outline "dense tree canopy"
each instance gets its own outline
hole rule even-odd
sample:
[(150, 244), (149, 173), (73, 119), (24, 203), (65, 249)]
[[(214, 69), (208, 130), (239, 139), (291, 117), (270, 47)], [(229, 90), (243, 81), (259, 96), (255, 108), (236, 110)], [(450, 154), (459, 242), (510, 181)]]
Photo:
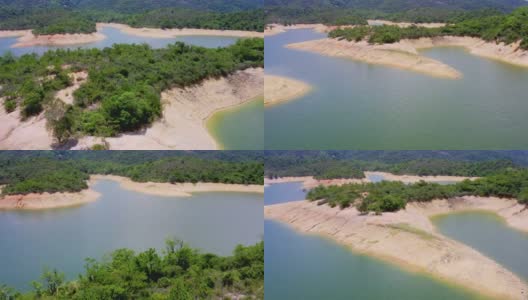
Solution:
[[(211, 49), (183, 44), (178, 42), (162, 49), (153, 49), (146, 45), (137, 45), (117, 44), (105, 49), (88, 49), (48, 51), (40, 57), (36, 55), (24, 55), (18, 58), (8, 54), (0, 58), (0, 96), (5, 97), (4, 106), (8, 112), (20, 107), (24, 117), (35, 115), (44, 110), (57, 140), (61, 143), (76, 134), (87, 134), (101, 136), (112, 136), (124, 131), (134, 130), (150, 123), (161, 115), (160, 95), (163, 90), (175, 87), (186, 87), (208, 78), (225, 76), (238, 70), (254, 67), (263, 67), (264, 53), (264, 43), (262, 38), (240, 39), (235, 45), (224, 48)], [(88, 71), (88, 80), (74, 94), (74, 105), (66, 105), (53, 97), (57, 91), (72, 84), (67, 73), (81, 70)]]
[(433, 183), (420, 182), (412, 184), (405, 184), (401, 182), (393, 182), (383, 181), (378, 183), (356, 184), (348, 184), (340, 186), (320, 186), (310, 191), (306, 197), (311, 201), (319, 201), (320, 205), (327, 204), (333, 207), (337, 206), (344, 208), (354, 205), (362, 212), (377, 212), (396, 211), (404, 208), (408, 201), (430, 201), (434, 199), (446, 199), (470, 195), (486, 197), (491, 196), (505, 198), (515, 198), (522, 204), (528, 204), (528, 170), (523, 170), (510, 170), (499, 174), (487, 176), (473, 181), (467, 180), (456, 184), (444, 185)]
[[(243, 154), (232, 154), (239, 157), (235, 160), (229, 159), (224, 156), (206, 155), (199, 153), (168, 153), (164, 155), (142, 151), (128, 154), (128, 151), (106, 151), (107, 155), (102, 154), (94, 156), (89, 154), (70, 155), (69, 152), (63, 152), (65, 157), (19, 154), (18, 157), (7, 155), (0, 156), (0, 185), (5, 185), (1, 194), (20, 194), (50, 192), (76, 192), (87, 188), (87, 182), (90, 174), (112, 174), (128, 177), (135, 181), (169, 182), (173, 183), (186, 182), (204, 182), (250, 184), (263, 184), (263, 162), (258, 156), (249, 156), (242, 160)], [(95, 157), (103, 157), (96, 160)]]
[(502, 42), (509, 44), (519, 41), (522, 49), (528, 50), (528, 7), (523, 7), (517, 9), (508, 15), (498, 15), (469, 19), (456, 23), (437, 28), (427, 28), (414, 26), (403, 28), (396, 26), (382, 25), (384, 26), (359, 26), (352, 28), (337, 29), (330, 32), (328, 37), (353, 41), (368, 40), (369, 43), (374, 44), (394, 43), (404, 39), (415, 39), (423, 37), (431, 37), (451, 35), (458, 36), (462, 36), (477, 37), (487, 41)]
[(6, 287), (0, 287), (0, 292), (8, 299), (142, 299), (165, 300), (220, 299), (231, 298), (233, 294), (251, 298), (264, 299), (264, 242), (251, 246), (236, 246), (232, 256), (224, 257), (206, 253), (201, 253), (179, 241), (173, 240), (167, 240), (165, 250), (160, 254), (154, 248), (137, 254), (129, 249), (120, 249), (113, 252), (108, 260), (99, 261), (92, 259), (87, 259), (84, 273), (75, 281), (66, 282), (63, 274), (56, 270), (45, 270), (40, 280), (32, 283), (34, 291), (22, 294)]
[(295, 152), (267, 151), (265, 177), (301, 176), (313, 176), (320, 179), (343, 178), (364, 178), (363, 171), (383, 171), (397, 174), (420, 175), (437, 175), (468, 176), (475, 177), (495, 174), (520, 167), (511, 160), (520, 157), (526, 157), (527, 153), (521, 152), (517, 153), (513, 152), (443, 151), (436, 152), (430, 151), (325, 151), (318, 152), (310, 151)]

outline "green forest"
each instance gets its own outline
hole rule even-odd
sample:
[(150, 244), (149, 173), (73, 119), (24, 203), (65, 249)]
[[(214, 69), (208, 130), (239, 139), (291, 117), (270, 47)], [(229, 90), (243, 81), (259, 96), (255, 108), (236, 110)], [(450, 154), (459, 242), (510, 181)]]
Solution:
[(451, 35), (458, 36), (478, 37), (486, 41), (493, 41), (497, 43), (503, 42), (509, 44), (519, 41), (522, 49), (528, 50), (528, 7), (521, 7), (507, 15), (495, 15), (484, 17), (467, 19), (456, 23), (437, 28), (427, 28), (416, 26), (412, 26), (404, 28), (389, 25), (377, 26), (359, 26), (352, 28), (335, 29), (329, 33), (329, 37), (351, 41), (367, 40), (370, 44), (377, 44), (394, 43), (404, 39), (415, 39), (423, 37), (431, 37)]
[(90, 174), (116, 175), (128, 177), (135, 181), (144, 182), (148, 181), (177, 183), (184, 182), (207, 182), (241, 184), (263, 184), (263, 166), (262, 159), (256, 154), (243, 153), (219, 154), (196, 152), (180, 152), (174, 151), (162, 153), (155, 151), (95, 151), (101, 154), (75, 154), (63, 151), (52, 154), (41, 151), (27, 153), (13, 152), (3, 152), (0, 156), (0, 185), (5, 185), (2, 190), (2, 195), (53, 192), (77, 192), (87, 188), (87, 182)]
[(292, 151), (288, 152), (276, 151), (267, 151), (265, 162), (265, 176), (269, 178), (292, 176), (313, 176), (318, 179), (347, 178), (365, 178), (364, 171), (383, 171), (401, 175), (442, 175), (475, 177), (486, 176), (524, 167), (527, 161), (524, 161), (525, 153), (510, 152), (448, 151), (343, 151)]
[(358, 184), (348, 184), (340, 186), (319, 186), (309, 191), (307, 199), (311, 201), (318, 201), (319, 205), (327, 204), (333, 207), (338, 206), (342, 208), (354, 206), (361, 212), (374, 212), (378, 213), (395, 211), (405, 208), (407, 202), (419, 202), (430, 201), (434, 199), (446, 199), (471, 195), (485, 197), (516, 198), (520, 204), (528, 204), (528, 170), (511, 170), (473, 180), (467, 180), (454, 184), (443, 185), (421, 181), (413, 184), (405, 184), (401, 182), (394, 182), (384, 181), (376, 183)]
[[(153, 49), (147, 45), (139, 45), (117, 44), (105, 49), (86, 49), (49, 51), (42, 55), (28, 54), (17, 58), (9, 54), (0, 57), (0, 97), (5, 97), (4, 107), (9, 112), (20, 106), (23, 117), (35, 116), (45, 110), (47, 119), (57, 141), (60, 144), (77, 135), (114, 136), (121, 132), (136, 130), (151, 123), (161, 116), (160, 93), (164, 90), (175, 87), (184, 87), (198, 83), (205, 79), (225, 76), (238, 70), (254, 67), (263, 67), (264, 55), (264, 41), (260, 38), (238, 40), (236, 44), (223, 48), (212, 49), (188, 45), (178, 42), (161, 49)], [(82, 70), (88, 71), (88, 81), (74, 92), (74, 105), (67, 105), (53, 97), (57, 91), (73, 84), (67, 74)]]
[(127, 24), (134, 27), (177, 28), (201, 28), (208, 29), (263, 31), (264, 25), (264, 16), (262, 8), (263, 1), (245, 0), (227, 1), (223, 0), (205, 1), (189, 1), (179, 0), (157, 1), (133, 0), (106, 1), (98, 0), (41, 0), (37, 1), (21, 0), (1, 0), (0, 5), (0, 30), (33, 29), (33, 34), (91, 33), (96, 31), (96, 22), (115, 22)]
[(5, 286), (0, 286), (0, 298), (5, 299), (116, 299), (188, 300), (197, 299), (231, 299), (239, 296), (264, 300), (264, 241), (252, 246), (236, 246), (232, 256), (224, 257), (200, 252), (176, 240), (167, 240), (165, 249), (160, 253), (152, 248), (139, 254), (129, 249), (120, 249), (112, 252), (109, 259), (98, 261), (90, 258), (86, 259), (84, 274), (74, 281), (66, 281), (64, 274), (57, 270), (45, 270), (39, 280), (32, 282), (33, 292), (21, 293)]

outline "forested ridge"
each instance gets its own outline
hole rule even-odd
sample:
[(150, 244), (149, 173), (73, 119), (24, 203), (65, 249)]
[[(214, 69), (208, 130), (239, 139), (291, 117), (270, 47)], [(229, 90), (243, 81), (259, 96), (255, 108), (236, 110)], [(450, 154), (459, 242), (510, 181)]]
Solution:
[(525, 168), (527, 161), (528, 153), (521, 151), (293, 151), (289, 152), (277, 151), (267, 151), (265, 161), (265, 176), (270, 178), (292, 176), (313, 176), (319, 179), (346, 178), (365, 178), (364, 171), (383, 171), (401, 175), (443, 175), (477, 177), (497, 174), (508, 170)]
[(87, 188), (87, 182), (90, 174), (116, 175), (128, 177), (135, 181), (142, 182), (148, 181), (177, 183), (182, 182), (208, 182), (238, 184), (263, 184), (263, 166), (262, 159), (257, 155), (232, 153), (230, 156), (189, 152), (159, 154), (148, 151), (143, 154), (139, 152), (127, 154), (128, 151), (104, 151), (99, 157), (106, 156), (106, 158), (96, 159), (93, 154), (67, 154), (63, 157), (56, 155), (36, 154), (38, 151), (26, 154), (17, 152), (5, 153), (0, 154), (0, 185), (4, 185), (2, 195), (52, 192), (77, 192)]
[[(252, 67), (263, 67), (264, 53), (264, 41), (260, 38), (238, 40), (236, 44), (223, 48), (212, 49), (188, 45), (178, 42), (161, 49), (153, 49), (147, 45), (114, 44), (111, 48), (99, 49), (56, 50), (47, 52), (41, 56), (29, 54), (17, 58), (8, 54), (0, 57), (0, 97), (5, 97), (4, 104), (5, 109), (10, 112), (20, 107), (23, 118), (39, 114), (45, 109), (48, 122), (59, 144), (79, 135), (114, 136), (121, 132), (137, 130), (160, 117), (162, 108), (160, 101), (161, 91), (175, 87), (184, 87), (198, 83), (205, 79), (226, 76), (236, 71)], [(73, 105), (67, 105), (53, 96), (57, 91), (73, 84), (67, 73), (81, 71), (88, 71), (88, 80), (75, 91)]]
[(129, 249), (120, 249), (112, 252), (109, 259), (99, 261), (90, 258), (86, 259), (85, 271), (77, 280), (66, 282), (63, 272), (53, 269), (45, 270), (40, 279), (31, 283), (34, 291), (26, 293), (20, 293), (6, 286), (0, 286), (0, 295), (5, 299), (140, 299), (164, 300), (227, 299), (238, 296), (256, 299), (264, 299), (264, 241), (252, 246), (236, 246), (232, 256), (223, 257), (212, 254), (202, 253), (176, 240), (167, 240), (165, 249), (160, 253), (152, 248), (139, 254)]
[(415, 39), (425, 37), (450, 36), (460, 36), (477, 37), (487, 41), (492, 41), (498, 43), (502, 42), (509, 44), (520, 41), (520, 47), (528, 51), (528, 7), (521, 7), (507, 15), (495, 15), (464, 20), (460, 22), (436, 28), (428, 28), (416, 26), (412, 26), (404, 28), (390, 25), (376, 26), (358, 26), (350, 28), (335, 29), (329, 33), (329, 37), (339, 39), (345, 39), (349, 41), (357, 41), (366, 40), (371, 44), (377, 44), (394, 43), (404, 39)]
[(447, 199), (471, 195), (472, 196), (508, 198), (516, 198), (520, 204), (528, 204), (528, 170), (510, 170), (497, 174), (473, 180), (467, 180), (454, 184), (443, 185), (421, 181), (413, 184), (406, 184), (396, 181), (384, 181), (376, 183), (356, 184), (347, 184), (340, 186), (319, 186), (309, 191), (306, 198), (311, 201), (318, 201), (319, 205), (327, 204), (333, 207), (338, 206), (342, 209), (353, 205), (361, 212), (374, 212), (378, 213), (390, 211), (397, 211), (404, 208), (408, 202), (423, 202), (435, 199)]

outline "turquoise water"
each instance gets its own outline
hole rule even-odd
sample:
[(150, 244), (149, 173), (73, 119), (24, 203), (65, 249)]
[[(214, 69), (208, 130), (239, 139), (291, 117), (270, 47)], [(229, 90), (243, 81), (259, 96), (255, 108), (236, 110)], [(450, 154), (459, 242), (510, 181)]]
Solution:
[(527, 255), (528, 245), (528, 233), (522, 232), (509, 227), (505, 222), (496, 215), (492, 213), (482, 212), (465, 212), (444, 215), (432, 219), (434, 223), (442, 234), (466, 244), (484, 254), (518, 275), (528, 281), (528, 259)]
[(441, 79), (400, 69), (368, 64), (340, 58), (327, 57), (312, 53), (284, 48), (286, 44), (322, 38), (326, 35), (307, 30), (290, 30), (285, 33), (265, 38), (265, 67), (268, 74), (281, 75), (305, 81), (314, 87), (312, 92), (296, 100), (265, 108), (265, 139), (266, 149), (386, 149), (518, 149), (528, 146), (526, 137), (528, 102), (526, 98), (526, 83), (528, 79), (528, 69), (505, 64), (471, 55), (461, 48), (435, 48), (423, 52), (426, 56), (434, 58), (453, 66), (463, 73), (464, 77), (459, 80)]
[(23, 290), (29, 290), (31, 280), (38, 280), (44, 266), (61, 269), (71, 279), (83, 271), (84, 259), (88, 257), (101, 258), (113, 250), (125, 247), (140, 251), (150, 248), (163, 249), (165, 238), (180, 238), (193, 247), (221, 255), (229, 255), (237, 244), (253, 245), (263, 239), (263, 198), (262, 194), (242, 193), (197, 193), (190, 197), (177, 198), (173, 197), (160, 197), (128, 191), (120, 188), (118, 183), (111, 181), (99, 181), (94, 188), (102, 194), (98, 201), (78, 207), (40, 211), (0, 211), (0, 235), (2, 239), (0, 246), (0, 285), (5, 284)]
[[(356, 254), (348, 249), (331, 241), (318, 236), (300, 234), (285, 225), (265, 219), (264, 223), (265, 233), (265, 296), (267, 300), (288, 299), (402, 299), (410, 300), (435, 299), (479, 299), (480, 297), (461, 289), (436, 280), (422, 274), (412, 273), (402, 270), (397, 267), (366, 256)], [(270, 185), (265, 191), (265, 204), (271, 204), (292, 201), (299, 197), (299, 185), (292, 183)]]
[(189, 36), (173, 38), (154, 38), (142, 37), (126, 34), (115, 28), (107, 27), (103, 27), (100, 32), (107, 36), (107, 38), (98, 42), (69, 46), (38, 46), (19, 48), (11, 48), (11, 45), (16, 43), (17, 38), (0, 38), (0, 54), (10, 52), (17, 56), (29, 53), (36, 53), (40, 55), (49, 50), (60, 48), (68, 48), (72, 49), (81, 48), (103, 48), (111, 46), (118, 43), (137, 44), (147, 43), (154, 48), (161, 48), (179, 41), (194, 45), (212, 48), (228, 46), (236, 42), (238, 38), (234, 37), (212, 36)]

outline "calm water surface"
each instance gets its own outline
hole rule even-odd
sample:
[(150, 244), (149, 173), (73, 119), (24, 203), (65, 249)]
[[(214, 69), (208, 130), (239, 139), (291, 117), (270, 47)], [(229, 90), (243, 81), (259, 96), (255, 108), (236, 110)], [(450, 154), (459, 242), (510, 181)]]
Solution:
[(442, 234), (466, 244), (484, 254), (523, 278), (528, 281), (528, 259), (526, 255), (528, 248), (528, 233), (522, 232), (509, 227), (502, 219), (493, 213), (485, 212), (463, 212), (459, 213), (448, 214), (433, 218), (434, 223)]
[[(393, 266), (366, 256), (356, 254), (345, 248), (329, 240), (313, 235), (304, 235), (296, 232), (285, 225), (265, 219), (265, 291), (266, 299), (402, 299), (410, 300), (417, 299), (479, 299), (481, 298), (464, 290), (433, 279), (424, 275), (407, 272)], [(291, 201), (299, 197), (299, 186), (293, 183), (271, 185), (265, 189), (265, 203), (270, 204)]]
[(0, 53), (12, 52), (16, 56), (31, 53), (43, 54), (45, 51), (61, 48), (77, 49), (78, 48), (101, 48), (110, 47), (114, 44), (122, 43), (131, 44), (139, 44), (146, 43), (155, 48), (161, 48), (179, 41), (194, 45), (212, 48), (228, 46), (236, 42), (238, 38), (234, 37), (210, 36), (189, 36), (173, 38), (152, 38), (135, 36), (124, 33), (117, 29), (108, 27), (103, 27), (101, 31), (107, 38), (101, 41), (79, 45), (61, 46), (40, 46), (17, 48), (11, 48), (11, 45), (16, 43), (17, 38), (0, 38)]
[(260, 150), (264, 148), (264, 107), (262, 98), (259, 98), (242, 105), (215, 113), (212, 117), (207, 120), (207, 128), (212, 135), (221, 145), (222, 149), (227, 150), (243, 149), (246, 150)]
[(347, 59), (334, 58), (301, 51), (284, 48), (286, 44), (322, 38), (326, 35), (308, 30), (290, 30), (285, 33), (265, 38), (265, 67), (267, 73), (295, 78), (305, 81), (315, 87), (311, 93), (296, 100), (265, 108), (265, 140), (267, 149), (475, 149), (515, 149), (528, 146), (526, 136), (528, 104), (526, 97), (526, 84), (528, 80), (528, 69), (497, 62), (471, 55), (461, 48), (435, 48), (423, 52), (426, 56), (437, 59), (456, 68), (465, 75), (461, 80), (442, 79), (403, 70), (358, 62)]
[(6, 284), (27, 291), (30, 281), (38, 279), (44, 266), (58, 269), (66, 273), (69, 278), (75, 278), (78, 273), (83, 271), (84, 259), (88, 257), (101, 258), (113, 250), (125, 247), (140, 251), (150, 248), (163, 249), (165, 238), (178, 238), (199, 249), (221, 255), (230, 255), (237, 244), (251, 245), (263, 239), (263, 198), (262, 194), (240, 193), (196, 193), (192, 197), (176, 198), (160, 197), (128, 191), (120, 188), (118, 183), (111, 181), (99, 181), (94, 188), (103, 195), (98, 201), (78, 207), (43, 211), (0, 211), (0, 235), (2, 239), (0, 246), (0, 284)]

